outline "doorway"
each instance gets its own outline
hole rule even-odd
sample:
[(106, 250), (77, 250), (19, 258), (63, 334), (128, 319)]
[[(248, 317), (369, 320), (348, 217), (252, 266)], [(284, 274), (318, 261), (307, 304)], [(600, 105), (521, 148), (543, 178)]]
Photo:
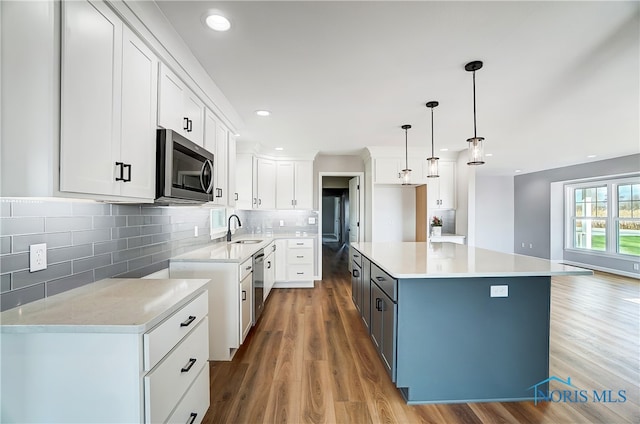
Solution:
[(319, 194), (320, 218), (319, 233), (323, 254), (319, 255), (321, 263), (319, 269), (322, 270), (322, 256), (328, 254), (347, 257), (349, 243), (361, 241), (361, 229), (363, 225), (364, 212), (362, 206), (364, 198), (362, 183), (364, 176), (363, 172), (347, 172), (341, 173), (319, 172)]

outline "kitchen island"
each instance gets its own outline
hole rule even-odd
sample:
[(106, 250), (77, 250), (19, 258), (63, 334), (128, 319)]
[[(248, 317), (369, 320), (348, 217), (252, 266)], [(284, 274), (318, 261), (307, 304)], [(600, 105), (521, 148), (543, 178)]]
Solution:
[(352, 287), (354, 301), (393, 382), (409, 404), (430, 403), (482, 402), (532, 400), (535, 394), (530, 387), (549, 378), (549, 334), (551, 277), (558, 275), (592, 275), (591, 271), (555, 263), (538, 258), (503, 253), (451, 243), (399, 243), (355, 243), (351, 245)]

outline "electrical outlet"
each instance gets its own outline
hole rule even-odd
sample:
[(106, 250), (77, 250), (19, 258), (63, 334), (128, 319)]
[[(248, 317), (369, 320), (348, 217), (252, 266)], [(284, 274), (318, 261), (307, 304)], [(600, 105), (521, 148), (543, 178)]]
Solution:
[(634, 263), (633, 265), (633, 269), (637, 271), (640, 270), (640, 264), (638, 263)]
[(490, 287), (490, 297), (508, 297), (508, 285), (493, 285), (491, 286)]
[(533, 246), (533, 245), (531, 242), (529, 245), (530, 250), (532, 248)]
[(523, 248), (525, 247), (525, 243), (523, 241), (521, 244), (522, 249)]
[(284, 220), (280, 220), (279, 223), (280, 227), (284, 226)]
[(40, 244), (36, 244), (30, 245), (30, 272), (33, 272), (46, 269), (47, 267), (47, 246), (45, 242)]
[(194, 226), (194, 237), (198, 237), (198, 226)]
[(311, 225), (315, 225), (316, 223), (316, 218), (314, 217), (309, 217), (308, 220), (308, 224)]

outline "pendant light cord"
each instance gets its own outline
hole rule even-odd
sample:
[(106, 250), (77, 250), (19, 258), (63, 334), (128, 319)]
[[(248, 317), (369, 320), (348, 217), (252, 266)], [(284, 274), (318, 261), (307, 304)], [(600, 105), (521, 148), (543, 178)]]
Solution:
[(405, 169), (408, 169), (408, 140), (408, 129), (405, 129)]
[(476, 125), (476, 97), (475, 78), (475, 69), (473, 72), (473, 104), (474, 124), (474, 138), (477, 138)]
[(433, 112), (433, 108), (431, 108), (432, 127), (431, 136), (432, 134), (432, 157), (436, 157), (434, 155), (434, 123)]

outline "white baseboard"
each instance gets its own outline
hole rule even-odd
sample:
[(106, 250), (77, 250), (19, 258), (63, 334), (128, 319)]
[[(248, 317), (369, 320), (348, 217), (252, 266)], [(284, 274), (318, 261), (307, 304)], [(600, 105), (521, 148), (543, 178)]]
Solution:
[(640, 274), (634, 273), (603, 267), (595, 266), (594, 265), (564, 260), (552, 261), (555, 262), (575, 266), (593, 270), (600, 271), (632, 278), (640, 280)]

